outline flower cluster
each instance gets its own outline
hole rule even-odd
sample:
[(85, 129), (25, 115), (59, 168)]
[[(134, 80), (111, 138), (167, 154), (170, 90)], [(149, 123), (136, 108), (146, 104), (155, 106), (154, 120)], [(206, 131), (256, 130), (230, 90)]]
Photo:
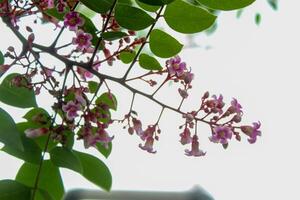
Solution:
[[(242, 107), (237, 99), (233, 98), (227, 108), (222, 95), (211, 95), (207, 91), (202, 97), (200, 103), (196, 109), (186, 112), (181, 109), (184, 102), (189, 96), (194, 78), (192, 71), (179, 55), (167, 59), (164, 67), (153, 69), (142, 75), (128, 79), (127, 76), (135, 63), (139, 61), (139, 56), (143, 47), (147, 45), (150, 32), (145, 37), (141, 37), (132, 30), (127, 30), (120, 26), (113, 9), (109, 12), (104, 13), (99, 16), (103, 26), (97, 28), (83, 15), (75, 8), (80, 1), (48, 0), (42, 0), (34, 3), (31, 7), (25, 3), (19, 5), (14, 2), (4, 1), (0, 3), (0, 17), (6, 16), (4, 21), (20, 39), (21, 37), (18, 22), (24, 16), (41, 12), (41, 20), (54, 23), (61, 31), (53, 43), (49, 46), (37, 45), (34, 31), (31, 27), (25, 26), (27, 36), (22, 36), (23, 50), (21, 54), (16, 52), (13, 47), (9, 47), (5, 56), (13, 60), (11, 65), (0, 63), (0, 77), (13, 65), (22, 65), (26, 72), (15, 76), (11, 81), (11, 86), (26, 88), (33, 91), (37, 96), (43, 89), (58, 100), (52, 108), (61, 119), (60, 123), (50, 117), (47, 122), (36, 121), (36, 126), (26, 129), (24, 134), (28, 137), (35, 138), (50, 134), (52, 139), (66, 146), (70, 131), (79, 140), (83, 140), (85, 148), (101, 146), (108, 148), (114, 137), (109, 134), (109, 127), (114, 121), (127, 122), (124, 128), (128, 127), (129, 134), (138, 136), (142, 141), (138, 146), (143, 150), (150, 153), (156, 153), (154, 146), (159, 139), (161, 132), (158, 124), (165, 109), (170, 109), (182, 115), (184, 121), (180, 126), (179, 142), (183, 145), (187, 145), (191, 147), (185, 150), (185, 155), (197, 157), (207, 155), (200, 147), (200, 136), (197, 131), (199, 123), (209, 125), (211, 132), (207, 137), (212, 143), (221, 144), (225, 149), (234, 139), (241, 141), (241, 134), (246, 135), (249, 143), (254, 144), (261, 135), (260, 122), (255, 122), (251, 125), (240, 125), (243, 115)], [(138, 94), (159, 104), (162, 108), (158, 121), (145, 127), (132, 108), (134, 101), (133, 97), (129, 113), (121, 120), (112, 120), (111, 110), (116, 110), (116, 98), (112, 96), (109, 82), (117, 82), (132, 92), (134, 96)], [(165, 83), (171, 81), (179, 84), (178, 90), (181, 100), (178, 107), (171, 107), (156, 99), (155, 95)], [(132, 63), (122, 78), (118, 78), (107, 75), (99, 67), (105, 64), (112, 66), (116, 60), (120, 60), (126, 64)], [(152, 87), (157, 87), (154, 93), (150, 94), (138, 90), (127, 83), (132, 80), (143, 80)], [(60, 66), (45, 66), (40, 60), (40, 53), (49, 53), (66, 65)], [(63, 31), (70, 31), (73, 35), (65, 45), (58, 45)], [(63, 17), (59, 19), (55, 16), (50, 14), (49, 9), (54, 9)], [(166, 79), (158, 86), (159, 81), (153, 78), (156, 74)], [(98, 92), (102, 90), (104, 85), (107, 90), (99, 97)], [(62, 75), (66, 75), (62, 85), (60, 80)], [(93, 80), (96, 76), (99, 80), (98, 82)], [(39, 119), (38, 114), (33, 120)], [(72, 73), (72, 79), (68, 77)], [(136, 51), (137, 47), (142, 49)]]

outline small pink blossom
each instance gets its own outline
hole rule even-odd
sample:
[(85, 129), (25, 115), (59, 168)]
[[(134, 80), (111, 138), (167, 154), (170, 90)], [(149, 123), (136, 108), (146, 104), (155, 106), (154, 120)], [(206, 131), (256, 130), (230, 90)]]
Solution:
[(169, 73), (171, 76), (173, 75), (177, 75), (175, 76), (179, 77), (183, 75), (185, 70), (186, 70), (186, 64), (185, 62), (181, 62), (181, 58), (178, 56), (175, 57), (170, 59), (166, 62)]
[(39, 128), (35, 129), (26, 129), (25, 131), (25, 135), (29, 138), (36, 138), (46, 134), (48, 131), (48, 129), (46, 128)]
[(70, 12), (65, 15), (64, 24), (67, 27), (69, 27), (69, 30), (74, 31), (75, 31), (79, 28), (78, 27), (83, 25), (85, 20), (80, 17), (78, 12), (72, 11)]
[(105, 146), (103, 147), (108, 148), (108, 143), (112, 141), (114, 137), (115, 136), (111, 136), (111, 138), (106, 131), (104, 130), (106, 129), (101, 129), (101, 127), (97, 132), (96, 131), (97, 135), (98, 142), (100, 142)]
[(78, 116), (78, 113), (77, 113), (81, 108), (81, 106), (80, 105), (73, 102), (74, 101), (69, 101), (68, 103), (62, 106), (62, 110), (67, 113), (66, 114), (67, 119), (71, 121)]
[(135, 131), (137, 135), (141, 136), (143, 132), (142, 128), (142, 124), (141, 121), (135, 118), (132, 119), (133, 124), (133, 128)]
[(154, 151), (153, 146), (154, 141), (153, 137), (148, 137), (146, 140), (146, 141), (143, 147), (142, 143), (141, 145), (140, 143), (139, 146), (141, 149), (146, 151), (150, 153), (156, 153), (156, 151)]
[(207, 153), (205, 152), (204, 152), (201, 150), (199, 148), (198, 136), (196, 135), (194, 135), (192, 139), (192, 145), (191, 150), (186, 149), (185, 151), (185, 155), (190, 156), (194, 156), (196, 157), (203, 156)]
[(180, 141), (182, 145), (188, 144), (192, 142), (191, 132), (190, 132), (189, 128), (186, 127), (182, 133), (180, 135), (181, 138)]
[(259, 129), (261, 125), (261, 123), (259, 122), (255, 122), (254, 121), (253, 126), (241, 126), (241, 130), (247, 135), (250, 137), (248, 140), (249, 143), (252, 144), (256, 142), (257, 138), (257, 136), (261, 136), (261, 131)]
[(218, 126), (213, 129), (213, 135), (209, 138), (210, 140), (211, 141), (215, 143), (227, 144), (228, 142), (232, 137), (233, 133), (231, 128), (227, 126)]
[(64, 0), (58, 0), (57, 5), (57, 10), (59, 13), (63, 13), (64, 12), (67, 5), (66, 1), (65, 3)]
[(231, 107), (235, 113), (240, 114), (242, 113), (242, 107), (238, 101), (236, 100), (238, 99), (233, 98), (233, 100), (231, 102)]
[(139, 136), (140, 136), (142, 140), (146, 140), (150, 137), (153, 137), (154, 134), (156, 129), (156, 126), (150, 126), (152, 125), (148, 126), (146, 130), (142, 132)]
[(85, 51), (90, 48), (92, 43), (91, 44), (92, 36), (92, 35), (81, 30), (79, 30), (76, 32), (76, 36), (77, 37), (73, 38), (72, 43), (75, 45), (77, 45), (77, 50), (84, 51)]
[(92, 73), (88, 71), (83, 68), (79, 67), (77, 67), (77, 72), (83, 80), (85, 80), (89, 78), (92, 78), (93, 76), (93, 74)]
[(208, 100), (206, 102), (206, 106), (207, 104), (208, 108), (210, 108), (213, 113), (217, 113), (222, 114), (223, 112), (223, 108), (225, 104), (223, 101), (223, 96), (221, 95), (220, 94), (218, 98), (216, 95), (213, 95), (212, 98), (214, 99)]
[(182, 75), (184, 76), (182, 77), (184, 81), (186, 84), (190, 84), (194, 78), (194, 74), (190, 72), (186, 72)]
[(44, 9), (49, 9), (54, 8), (54, 0), (41, 0), (40, 3), (40, 7)]

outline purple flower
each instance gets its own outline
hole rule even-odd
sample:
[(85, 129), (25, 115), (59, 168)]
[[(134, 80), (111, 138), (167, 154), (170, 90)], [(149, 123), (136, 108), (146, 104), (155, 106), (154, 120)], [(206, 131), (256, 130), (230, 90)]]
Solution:
[(186, 70), (186, 64), (185, 62), (181, 62), (181, 58), (178, 56), (175, 57), (170, 59), (166, 62), (168, 70), (169, 70), (169, 73), (172, 77), (172, 75), (176, 75), (178, 77), (182, 76), (184, 74), (184, 70)]
[(190, 132), (189, 128), (185, 128), (183, 132), (183, 133), (180, 134), (181, 139), (180, 140), (181, 144), (183, 145), (188, 144), (192, 142), (191, 132)]
[(241, 114), (242, 112), (242, 107), (237, 100), (238, 99), (233, 98), (233, 100), (231, 102), (231, 108), (234, 110), (232, 111), (238, 114)]
[(84, 51), (90, 48), (91, 46), (92, 35), (81, 30), (79, 30), (76, 32), (76, 36), (77, 37), (73, 38), (72, 43), (75, 45), (77, 45), (77, 50)]
[(143, 132), (139, 135), (142, 140), (144, 141), (148, 139), (149, 137), (153, 137), (156, 127), (154, 126), (148, 126), (148, 127), (145, 131), (141, 131)]
[(135, 118), (132, 119), (133, 124), (133, 128), (135, 131), (137, 135), (141, 136), (143, 132), (142, 128), (142, 124), (141, 121)]
[(257, 129), (259, 129), (261, 125), (261, 123), (259, 121), (258, 122), (254, 122), (253, 125), (254, 126), (241, 126), (242, 133), (243, 131), (247, 136), (251, 137), (248, 140), (249, 143), (252, 144), (256, 142), (257, 138), (257, 136), (261, 136), (261, 131)]
[(108, 149), (108, 143), (112, 141), (114, 137), (115, 136), (110, 137), (107, 132), (103, 129), (100, 128), (96, 133), (97, 133), (97, 136), (98, 142), (104, 143), (103, 144), (105, 147), (106, 148)]
[(67, 5), (67, 3), (62, 0), (58, 0), (57, 5), (57, 10), (59, 13), (63, 13), (64, 12)]
[(36, 138), (40, 136), (45, 135), (48, 131), (48, 129), (46, 128), (38, 128), (36, 129), (26, 129), (25, 131), (25, 135), (29, 138)]
[(65, 15), (64, 24), (67, 27), (69, 27), (69, 30), (74, 31), (76, 31), (78, 28), (78, 26), (82, 26), (84, 23), (84, 21), (81, 17), (80, 19), (79, 13), (75, 12), (76, 11), (72, 11), (70, 12)]
[(142, 144), (139, 144), (139, 147), (144, 150), (150, 153), (155, 153), (157, 152), (153, 150), (153, 145), (154, 141), (153, 137), (148, 137), (146, 140), (145, 145), (144, 143), (144, 147)]
[(185, 151), (185, 155), (190, 156), (194, 156), (196, 157), (203, 156), (207, 153), (199, 149), (199, 144), (197, 135), (194, 135), (192, 139), (192, 145), (191, 150), (186, 149)]
[(183, 79), (186, 84), (190, 84), (194, 78), (194, 74), (190, 72), (185, 72), (183, 75)]
[(209, 138), (210, 140), (211, 141), (215, 143), (227, 144), (228, 142), (232, 137), (233, 133), (231, 128), (227, 126), (218, 126), (213, 129), (213, 135)]
[(80, 110), (81, 106), (79, 104), (75, 104), (73, 101), (69, 101), (67, 104), (62, 106), (62, 109), (65, 113), (66, 111), (66, 116), (68, 120), (72, 121), (74, 118), (78, 116), (78, 113), (76, 113)]
[(213, 98), (212, 100), (208, 100), (207, 103), (206, 103), (209, 108), (211, 108), (211, 110), (213, 113), (217, 113), (222, 114), (223, 112), (223, 108), (225, 104), (223, 101), (223, 96), (221, 95), (220, 94), (218, 98), (216, 95), (213, 95), (212, 98)]

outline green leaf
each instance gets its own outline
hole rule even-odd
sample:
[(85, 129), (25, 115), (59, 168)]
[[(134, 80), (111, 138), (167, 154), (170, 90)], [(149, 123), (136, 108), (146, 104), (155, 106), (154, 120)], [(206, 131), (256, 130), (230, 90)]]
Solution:
[(21, 139), (23, 144), (24, 150), (22, 151), (20, 150), (7, 145), (2, 148), (1, 150), (15, 157), (25, 161), (28, 162), (35, 164), (39, 164), (41, 157), (41, 152), (42, 152), (38, 145), (31, 139), (27, 138), (24, 134), (21, 134)]
[(63, 133), (66, 137), (66, 141), (64, 145), (64, 147), (69, 148), (67, 149), (72, 150), (74, 143), (74, 132), (73, 132), (69, 130), (65, 130)]
[(233, 10), (243, 8), (253, 3), (256, 0), (196, 0), (200, 3), (212, 9), (221, 10)]
[(112, 6), (113, 6), (114, 0), (81, 0), (79, 1), (85, 5), (85, 6), (94, 11), (98, 13), (104, 14), (108, 11), (109, 11)]
[(268, 0), (269, 5), (271, 6), (273, 10), (277, 10), (278, 8), (278, 0)]
[(81, 162), (83, 169), (82, 175), (88, 180), (107, 191), (111, 190), (112, 180), (112, 176), (108, 168), (102, 161), (95, 157), (91, 155), (76, 151), (73, 152), (77, 155)]
[[(43, 163), (39, 179), (38, 189), (40, 189), (44, 190), (53, 196), (53, 199), (62, 199), (62, 198), (64, 194), (64, 188), (60, 173), (58, 167), (54, 166), (50, 160), (45, 160)], [(39, 166), (37, 165), (32, 164), (28, 163), (24, 163), (19, 170), (15, 180), (29, 187), (34, 187), (34, 185)], [(42, 200), (42, 198), (35, 198), (35, 200)]]
[(119, 57), (120, 59), (123, 63), (127, 64), (131, 63), (136, 55), (135, 51), (124, 51), (120, 53)]
[(123, 32), (104, 32), (102, 35), (103, 39), (109, 41), (111, 41), (123, 38), (123, 37), (127, 36), (127, 34)]
[(163, 5), (168, 4), (174, 1), (175, 0), (138, 0), (146, 4), (150, 5), (159, 6)]
[(132, 30), (140, 30), (144, 29), (148, 27), (153, 23), (156, 21), (149, 15), (144, 11), (138, 8), (129, 6), (129, 5), (118, 4), (116, 7), (115, 12), (115, 18), (119, 25), (127, 29)]
[(201, 8), (188, 3), (181, 0), (176, 0), (176, 1), (168, 5), (165, 11), (164, 16), (165, 20), (169, 26), (173, 29), (178, 32), (185, 33), (187, 34), (200, 32), (210, 27), (215, 22), (216, 18), (216, 17), (205, 10)]
[(89, 81), (88, 84), (88, 86), (90, 93), (95, 93), (97, 91), (99, 84), (98, 82), (93, 81)]
[(236, 17), (239, 18), (240, 18), (244, 10), (243, 9), (239, 9), (236, 13)]
[(255, 21), (256, 25), (260, 25), (261, 21), (261, 16), (258, 12), (255, 16)]
[(44, 127), (45, 128), (49, 128), (51, 123), (51, 118), (47, 111), (45, 109), (41, 108), (37, 107), (39, 108), (34, 108), (32, 109), (23, 116), (23, 118), (27, 120), (29, 122), (37, 126), (34, 126), (38, 128)]
[(22, 142), (21, 137), (14, 121), (8, 113), (1, 108), (0, 109), (0, 142), (4, 143), (7, 146), (23, 151), (24, 149)]
[(67, 12), (68, 11), (66, 11), (62, 13), (58, 12), (57, 9), (58, 8), (53, 8), (46, 10), (45, 13), (53, 17), (54, 17), (59, 20), (62, 21), (64, 20), (64, 17)]
[(40, 189), (38, 189), (36, 193), (36, 195), (35, 200), (40, 200), (38, 199), (45, 200), (55, 200), (47, 191)]
[(117, 110), (117, 98), (111, 93), (105, 92), (107, 93), (103, 93), (98, 99), (97, 97), (96, 104), (102, 103), (107, 105), (110, 109)]
[(50, 117), (48, 113), (45, 109), (38, 107), (39, 108), (34, 108), (32, 109), (23, 116), (23, 118), (31, 122), (36, 120), (34, 119), (37, 117), (43, 117), (48, 118)]
[(141, 67), (147, 70), (161, 70), (162, 68), (159, 62), (153, 57), (143, 53), (139, 57), (139, 63)]
[(37, 105), (35, 97), (34, 91), (23, 87), (17, 87), (12, 85), (11, 82), (13, 78), (19, 75), (19, 74), (14, 73), (7, 76), (3, 81), (0, 86), (0, 101), (1, 101), (6, 104), (9, 105), (17, 107), (24, 108), (36, 107)]
[(90, 19), (94, 17), (97, 13), (87, 7), (83, 4), (79, 4), (75, 9), (75, 11), (76, 11), (82, 14)]
[(107, 158), (108, 158), (111, 153), (112, 149), (112, 144), (110, 141), (108, 144), (108, 148), (105, 147), (102, 143), (98, 143), (96, 144), (96, 148), (101, 154)]
[(8, 146), (4, 146), (1, 150), (9, 154), (27, 162), (33, 163), (35, 164), (39, 164), (42, 152), (42, 151), (39, 147), (34, 141), (35, 140), (30, 139), (25, 136), (24, 132), (26, 129), (26, 125), (25, 127), (23, 123), (20, 123), (16, 124), (18, 130), (23, 144), (24, 150), (22, 151), (18, 149)]
[(1, 180), (0, 183), (0, 199), (3, 200), (20, 200), (22, 199), (27, 200), (31, 199), (31, 189), (28, 187), (24, 185), (13, 180)]
[(151, 51), (157, 56), (164, 58), (168, 58), (176, 55), (180, 52), (183, 47), (184, 46), (180, 43), (174, 38), (168, 34), (158, 29), (156, 29), (152, 31), (150, 35), (150, 41), (149, 39), (150, 47)]
[(3, 65), (4, 63), (4, 56), (2, 52), (0, 50), (0, 65)]
[(66, 148), (58, 147), (56, 147), (50, 151), (50, 155), (52, 163), (58, 167), (61, 167), (70, 169), (79, 173), (82, 173), (82, 167), (80, 161), (77, 156), (73, 153), (73, 151)]
[(140, 1), (142, 0), (136, 0), (136, 2), (138, 5), (138, 6), (147, 11), (151, 12), (155, 12), (161, 7), (159, 6), (155, 6), (143, 3), (143, 2)]
[[(48, 135), (44, 135), (33, 139), (40, 148), (40, 149), (44, 149), (45, 146), (47, 142), (48, 138), (49, 135), (47, 134)], [(55, 141), (50, 137), (50, 139), (48, 145), (47, 151), (49, 152), (50, 151), (55, 147), (57, 146), (57, 142)]]

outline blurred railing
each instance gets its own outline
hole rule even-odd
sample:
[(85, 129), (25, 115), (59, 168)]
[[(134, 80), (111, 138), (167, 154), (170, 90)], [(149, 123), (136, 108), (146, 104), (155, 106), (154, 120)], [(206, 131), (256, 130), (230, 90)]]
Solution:
[(94, 190), (84, 190), (80, 189), (76, 190), (72, 190), (67, 193), (64, 200), (215, 200), (210, 194), (200, 187), (196, 187), (191, 190), (183, 192), (169, 192), (135, 191), (116, 191), (106, 192)]

